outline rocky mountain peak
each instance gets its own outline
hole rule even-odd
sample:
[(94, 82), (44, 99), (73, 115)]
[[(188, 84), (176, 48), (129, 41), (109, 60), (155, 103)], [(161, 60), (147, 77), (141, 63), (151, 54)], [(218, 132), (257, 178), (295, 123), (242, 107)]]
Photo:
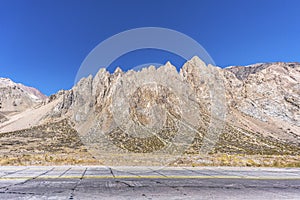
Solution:
[(4, 87), (11, 86), (15, 84), (11, 79), (7, 78), (0, 78), (0, 87)]
[(0, 88), (4, 88), (11, 87), (15, 89), (19, 89), (23, 90), (23, 92), (27, 93), (28, 96), (37, 101), (44, 100), (48, 97), (43, 94), (37, 89), (32, 87), (26, 86), (22, 84), (13, 82), (11, 79), (7, 78), (0, 78)]
[(123, 73), (122, 69), (119, 67), (117, 67), (114, 72), (113, 74), (118, 75)]
[(22, 84), (13, 82), (11, 79), (5, 78), (0, 78), (0, 112), (18, 112), (23, 111), (29, 108), (31, 108), (38, 104), (42, 103), (47, 97), (41, 93), (38, 89), (31, 87), (26, 86)]
[(178, 74), (177, 70), (175, 66), (170, 63), (172, 62), (166, 62), (166, 64), (156, 69), (156, 73), (169, 74), (170, 76), (173, 75), (178, 75)]

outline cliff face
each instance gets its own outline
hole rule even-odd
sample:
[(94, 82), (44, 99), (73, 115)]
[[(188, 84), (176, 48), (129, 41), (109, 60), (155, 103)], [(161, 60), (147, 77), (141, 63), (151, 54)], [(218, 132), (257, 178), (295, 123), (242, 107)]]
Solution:
[(233, 73), (238, 80), (230, 77), (231, 73), (227, 73), (228, 87), (227, 91), (230, 92), (230, 105), (243, 113), (262, 121), (267, 122), (276, 121), (278, 120), (286, 122), (292, 125), (300, 126), (299, 110), (300, 106), (299, 102), (300, 92), (300, 76), (299, 72), (300, 68), (300, 63), (271, 63), (269, 64), (261, 64), (245, 67), (235, 67), (227, 68), (226, 70)]
[[(178, 74), (175, 67), (169, 63), (157, 69), (151, 66), (138, 72), (134, 71), (123, 72), (119, 68), (112, 74), (101, 68), (95, 77), (82, 78), (71, 90), (59, 92), (48, 99), (45, 105), (32, 111), (43, 116), (29, 124), (37, 125), (67, 118), (82, 137), (84, 142), (94, 148), (109, 151), (116, 149), (138, 153), (158, 151), (180, 151), (197, 152), (202, 150), (208, 152), (256, 153), (277, 154), (285, 153), (292, 154), (300, 151), (300, 63), (280, 63), (258, 64), (245, 67), (231, 67), (222, 69), (211, 65), (206, 66), (199, 58), (195, 57), (184, 65)], [(14, 122), (0, 125), (0, 132), (14, 129)]]
[[(74, 121), (85, 121), (86, 117), (92, 112), (101, 112), (110, 103), (108, 99), (115, 98), (114, 93), (115, 88), (120, 86), (118, 82), (121, 80), (129, 83), (122, 88), (129, 94), (136, 84), (151, 88), (150, 82), (154, 83), (163, 84), (167, 86), (178, 93), (183, 93), (192, 92), (197, 101), (202, 103), (201, 107), (210, 108), (212, 99), (210, 90), (225, 90), (216, 92), (220, 99), (221, 97), (220, 93), (226, 94), (226, 98), (224, 103), (230, 112), (239, 112), (254, 118), (263, 122), (282, 121), (288, 123), (292, 126), (300, 126), (299, 110), (300, 108), (300, 63), (280, 63), (258, 64), (245, 67), (233, 67), (222, 69), (215, 67), (207, 67), (197, 57), (186, 63), (178, 74), (174, 66), (169, 63), (158, 69), (151, 67), (144, 69), (140, 72), (135, 72), (131, 71), (124, 73), (118, 69), (113, 75), (103, 69), (94, 78), (90, 77), (82, 79), (72, 90), (59, 92), (55, 98), (61, 97), (61, 101), (55, 109), (58, 115), (72, 111), (72, 117)], [(210, 86), (212, 80), (219, 82), (219, 88)], [(141, 98), (146, 94), (144, 90), (137, 98)], [(211, 75), (217, 74), (218, 81)]]

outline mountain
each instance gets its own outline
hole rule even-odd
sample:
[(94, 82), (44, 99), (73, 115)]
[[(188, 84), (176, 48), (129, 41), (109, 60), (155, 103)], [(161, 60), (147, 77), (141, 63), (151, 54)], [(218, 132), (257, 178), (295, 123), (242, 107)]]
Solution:
[[(265, 63), (250, 65), (245, 67), (237, 66), (222, 68), (206, 64), (197, 57), (190, 59), (177, 73), (176, 68), (169, 62), (157, 69), (153, 65), (138, 71), (131, 71), (124, 72), (119, 68), (112, 74), (102, 68), (94, 77), (90, 76), (82, 79), (70, 90), (62, 90), (47, 99), (34, 89), (29, 90), (19, 85), (20, 89), (8, 80), (1, 79), (6, 89), (10, 95), (6, 97), (5, 108), (6, 112), (18, 111), (12, 118), (0, 123), (0, 133), (29, 130), (33, 127), (41, 127), (45, 128), (45, 124), (51, 124), (66, 120), (72, 130), (76, 130), (82, 142), (100, 158), (105, 159), (104, 152), (117, 153), (151, 153), (155, 152), (164, 153), (208, 153), (279, 155), (299, 155), (300, 148), (300, 63)], [(18, 110), (12, 105), (15, 97), (22, 94), (22, 105), (16, 102)], [(0, 119), (5, 119), (5, 115), (0, 115)], [(42, 105), (35, 106), (42, 101)]]
[(0, 122), (2, 122), (8, 119), (9, 118), (8, 116), (14, 115), (14, 114), (22, 112), (29, 109), (32, 109), (42, 103), (47, 97), (44, 95), (38, 90), (34, 88), (26, 86), (22, 84), (13, 82), (13, 81), (7, 78), (0, 78)]

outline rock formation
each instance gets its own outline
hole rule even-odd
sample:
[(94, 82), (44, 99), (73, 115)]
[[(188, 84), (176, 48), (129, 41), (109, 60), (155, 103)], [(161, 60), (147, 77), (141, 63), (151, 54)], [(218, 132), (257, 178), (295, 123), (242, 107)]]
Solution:
[[(206, 66), (197, 56), (183, 65), (179, 73), (170, 62), (157, 69), (153, 65), (138, 71), (131, 71), (124, 72), (119, 68), (112, 74), (102, 68), (94, 77), (90, 76), (82, 79), (69, 91), (61, 91), (45, 100), (43, 106), (33, 109), (35, 103), (45, 99), (40, 94), (27, 89), (20, 85), (8, 84), (1, 89), (0, 102), (5, 105), (0, 112), (0, 133), (67, 119), (78, 132), (84, 143), (90, 145), (95, 149), (100, 148), (103, 152), (118, 149), (122, 152), (129, 152), (144, 153), (157, 151), (166, 152), (172, 152), (181, 151), (194, 153), (202, 150), (208, 152), (244, 153), (249, 154), (300, 154), (300, 63), (277, 63), (257, 64), (244, 67), (238, 66), (228, 67), (224, 69), (210, 65)], [(28, 108), (32, 109), (25, 115), (19, 115), (18, 120), (8, 120), (3, 111), (16, 111), (20, 112)], [(34, 113), (40, 113), (33, 121), (24, 121)], [(15, 126), (23, 123), (25, 127)]]

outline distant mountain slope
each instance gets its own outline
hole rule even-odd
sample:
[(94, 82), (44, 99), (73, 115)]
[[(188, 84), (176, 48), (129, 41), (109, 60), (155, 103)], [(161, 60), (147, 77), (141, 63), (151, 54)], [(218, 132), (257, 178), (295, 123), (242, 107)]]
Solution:
[(32, 87), (29, 87), (19, 83), (16, 83), (11, 80), (7, 78), (0, 78), (0, 112), (20, 112), (25, 110), (29, 108), (33, 108), (36, 104), (40, 103), (48, 97), (44, 95), (38, 90)]

